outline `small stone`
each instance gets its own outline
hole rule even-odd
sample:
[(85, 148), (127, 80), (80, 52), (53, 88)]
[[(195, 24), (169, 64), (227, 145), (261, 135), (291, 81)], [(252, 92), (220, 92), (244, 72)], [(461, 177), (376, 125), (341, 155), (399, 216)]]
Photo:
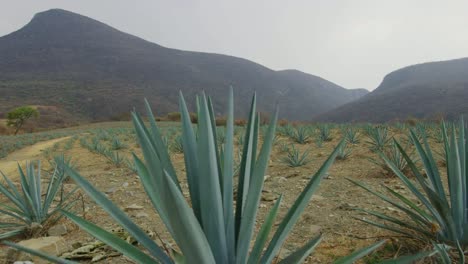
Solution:
[(284, 259), (290, 255), (291, 253), (292, 255), (292, 251), (284, 247), (280, 249), (279, 256), (280, 259)]
[(321, 201), (325, 199), (321, 196), (319, 195), (318, 195), (313, 195), (312, 198), (312, 200), (317, 201)]
[(91, 264), (92, 263), (105, 259), (107, 257), (106, 254), (102, 253), (100, 253), (96, 254), (91, 260)]
[(272, 193), (262, 193), (262, 201), (273, 201), (277, 200), (278, 197), (276, 197), (278, 196)]
[(128, 188), (129, 184), (128, 182), (124, 182), (122, 185), (122, 187), (126, 188), (127, 186)]
[(353, 204), (348, 203), (345, 203), (341, 204), (339, 207), (338, 205), (338, 209), (345, 210), (352, 210), (356, 208), (357, 208), (357, 206)]
[(110, 188), (104, 192), (107, 194), (112, 194), (116, 192), (117, 190), (117, 188), (115, 187), (111, 187), (113, 188)]
[(59, 224), (54, 226), (53, 225), (50, 229), (49, 227), (48, 234), (50, 236), (60, 236), (64, 235), (68, 232), (67, 227), (63, 224)]
[(317, 225), (309, 225), (309, 233), (311, 237), (315, 236), (321, 233), (322, 231), (322, 227)]
[[(59, 256), (68, 250), (68, 245), (62, 237), (54, 236), (48, 236), (50, 237), (33, 238), (35, 239), (24, 240), (18, 243), (19, 245), (54, 256)], [(15, 249), (9, 248), (7, 255), (7, 263), (17, 261), (31, 261), (36, 264), (44, 264), (49, 262), (39, 257), (29, 255), (29, 254), (18, 251)]]
[(130, 205), (126, 207), (125, 206), (125, 210), (140, 210), (144, 208), (145, 207), (134, 204), (132, 204)]
[(146, 213), (144, 212), (140, 212), (136, 214), (136, 218), (147, 218), (150, 216)]

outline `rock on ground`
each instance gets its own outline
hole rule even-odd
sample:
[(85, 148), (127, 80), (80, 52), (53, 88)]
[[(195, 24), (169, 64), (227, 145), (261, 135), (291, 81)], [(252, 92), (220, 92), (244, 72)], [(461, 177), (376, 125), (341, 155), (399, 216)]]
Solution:
[[(43, 252), (50, 255), (56, 256), (60, 255), (68, 250), (68, 246), (64, 239), (60, 237), (56, 236), (52, 236), (48, 237), (44, 237), (31, 239), (22, 241), (17, 244), (35, 250)], [(31, 261), (36, 264), (45, 264), (49, 262), (38, 257), (30, 255), (26, 253), (18, 251), (15, 249), (10, 249), (7, 254), (7, 263), (17, 262), (22, 261)]]

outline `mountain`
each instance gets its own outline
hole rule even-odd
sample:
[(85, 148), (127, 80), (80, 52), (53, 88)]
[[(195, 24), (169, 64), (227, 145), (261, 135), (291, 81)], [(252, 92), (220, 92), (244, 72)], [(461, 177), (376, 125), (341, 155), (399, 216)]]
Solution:
[(63, 10), (53, 9), (35, 15), (29, 23), (19, 30), (0, 38), (0, 112), (4, 112), (15, 106), (27, 104), (53, 106), (84, 120), (104, 120), (127, 113), (134, 107), (141, 109), (143, 98), (147, 98), (158, 115), (178, 110), (178, 92), (182, 91), (188, 102), (194, 102), (195, 95), (203, 90), (212, 97), (216, 114), (224, 113), (227, 89), (233, 85), (236, 99), (236, 114), (245, 115), (252, 95), (256, 90), (258, 98), (258, 108), (262, 111), (271, 111), (277, 101), (280, 107), (280, 117), (296, 120), (308, 120), (312, 117), (356, 99), (365, 94), (367, 90), (349, 90), (318, 77), (293, 70), (275, 71), (253, 62), (240, 58), (225, 55), (177, 50), (164, 47), (125, 33), (90, 18)]
[(412, 118), (427, 119), (443, 117), (447, 119), (452, 119), (468, 114), (468, 58), (425, 63), (402, 68), (387, 75), (377, 89), (357, 100), (315, 117), (314, 121), (345, 122), (382, 122)]

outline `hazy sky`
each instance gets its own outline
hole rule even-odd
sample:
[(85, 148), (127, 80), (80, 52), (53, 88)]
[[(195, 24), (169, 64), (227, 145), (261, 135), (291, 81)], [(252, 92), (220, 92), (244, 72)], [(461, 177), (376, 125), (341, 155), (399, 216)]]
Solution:
[(282, 0), (235, 0), (230, 1), (214, 0), (138, 0), (134, 1), (108, 0), (0, 0), (0, 36), (18, 29), (29, 21), (35, 13), (53, 8), (61, 8), (91, 17), (121, 30), (167, 47), (189, 50), (219, 53), (246, 58), (274, 69), (285, 69), (292, 68), (323, 77), (347, 88), (365, 88), (372, 90), (378, 86), (385, 74), (404, 66), (429, 61), (468, 57), (468, 0), (437, 1), (427, 0)]

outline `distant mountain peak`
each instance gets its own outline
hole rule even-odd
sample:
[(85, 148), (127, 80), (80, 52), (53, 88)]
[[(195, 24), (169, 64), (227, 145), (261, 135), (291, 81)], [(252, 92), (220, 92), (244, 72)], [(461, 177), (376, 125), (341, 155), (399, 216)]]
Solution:
[(105, 26), (111, 28), (113, 28), (99, 21), (84, 15), (61, 9), (52, 9), (37, 13), (34, 15), (30, 23), (34, 24), (35, 23), (42, 23), (49, 26), (53, 23), (63, 24), (69, 26), (76, 24), (80, 24), (84, 23), (90, 26)]
[(62, 18), (66, 16), (73, 17), (85, 17), (82, 15), (66, 10), (58, 8), (53, 8), (48, 10), (36, 13), (33, 18), (34, 19), (40, 19), (49, 17), (54, 16), (61, 16)]
[(46, 11), (35, 14), (29, 23), (24, 26), (20, 31), (36, 32), (41, 34), (45, 31), (58, 31), (64, 33), (68, 31), (83, 31), (90, 30), (94, 31), (100, 28), (104, 28), (106, 30), (116, 30), (111, 27), (92, 18), (68, 11), (61, 9), (51, 9)]

